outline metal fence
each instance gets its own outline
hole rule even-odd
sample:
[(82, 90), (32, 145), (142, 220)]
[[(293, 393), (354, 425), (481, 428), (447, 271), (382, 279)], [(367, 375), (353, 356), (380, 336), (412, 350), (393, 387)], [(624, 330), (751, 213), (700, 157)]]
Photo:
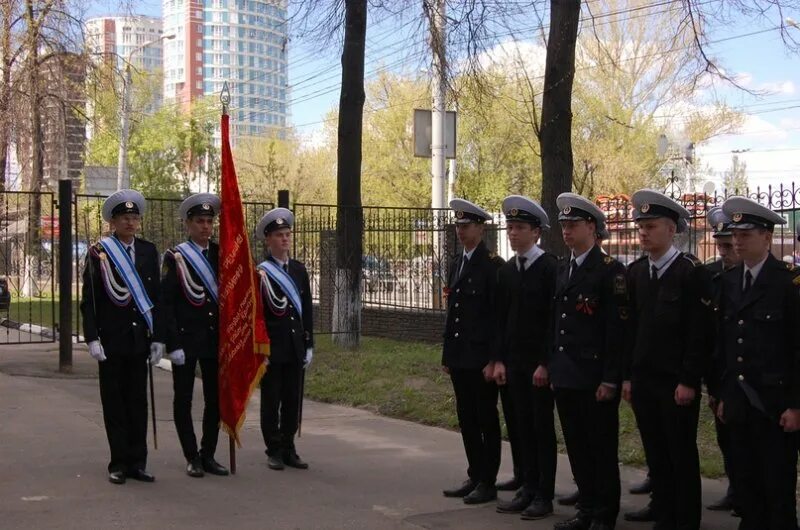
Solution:
[[(439, 313), (443, 312), (443, 290), (450, 262), (460, 251), (453, 227), (454, 218), (452, 211), (423, 208), (363, 207), (363, 252), (361, 257), (362, 301), (366, 308)], [(57, 329), (57, 242), (59, 222), (55, 211), (56, 197), (50, 192), (16, 192), (0, 191), (0, 342), (51, 341), (54, 335), (29, 335), (16, 328), (15, 324), (33, 324), (52, 329)], [(310, 275), (313, 299), (320, 303), (322, 291), (335, 284), (337, 215), (352, 219), (341, 206), (295, 203), (293, 207), (295, 216), (294, 237), (294, 257), (305, 263)], [(107, 233), (108, 225), (102, 220), (101, 209), (104, 197), (78, 194), (73, 200), (73, 290), (75, 302), (75, 333), (80, 334), (80, 278), (88, 246)], [(800, 189), (793, 184), (749, 190), (743, 194), (778, 212), (788, 221), (775, 229), (772, 252), (779, 258), (800, 264), (800, 254), (794, 226), (800, 218)], [(629, 197), (622, 195), (596, 197), (596, 203), (607, 215), (610, 238), (603, 242), (605, 251), (627, 265), (641, 255)], [(711, 229), (706, 222), (706, 212), (734, 192), (713, 194), (682, 194), (675, 198), (691, 212), (688, 230), (677, 238), (677, 246), (706, 262), (717, 258)], [(142, 237), (154, 242), (160, 251), (175, 245), (186, 236), (178, 215), (179, 199), (148, 199), (141, 232)], [(247, 202), (244, 207), (254, 260), (259, 261), (264, 257), (263, 240), (254, 238), (254, 228), (260, 218), (274, 204)], [(506, 240), (504, 216), (498, 213), (486, 233), (488, 244), (506, 260), (513, 255)]]
[(2, 191), (0, 195), (0, 343), (52, 342), (55, 337), (51, 334), (31, 334), (30, 323), (51, 329), (56, 326), (57, 302), (55, 297), (57, 261), (56, 237), (59, 222), (54, 213), (56, 203), (54, 194), (47, 192), (12, 192)]

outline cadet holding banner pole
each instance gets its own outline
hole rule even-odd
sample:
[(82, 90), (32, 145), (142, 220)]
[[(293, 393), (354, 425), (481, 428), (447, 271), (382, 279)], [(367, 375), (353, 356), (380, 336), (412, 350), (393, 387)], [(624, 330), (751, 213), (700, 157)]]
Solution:
[(112, 457), (108, 465), (109, 481), (120, 485), (128, 478), (152, 483), (156, 478), (146, 471), (147, 445), (147, 360), (155, 364), (164, 354), (163, 331), (160, 321), (158, 294), (159, 288), (159, 259), (155, 245), (135, 236), (141, 225), (141, 215), (145, 210), (145, 200), (141, 194), (133, 190), (120, 190), (107, 198), (102, 207), (103, 218), (111, 225), (112, 234), (90, 248), (83, 276), (81, 310), (83, 318), (83, 331), (92, 357), (99, 362), (99, 382), (104, 422)]
[[(186, 473), (192, 477), (202, 477), (206, 473), (224, 476), (230, 473), (214, 459), (218, 441), (220, 417), (218, 395), (218, 360), (219, 326), (218, 292), (219, 246), (210, 239), (216, 214), (220, 212), (220, 198), (211, 193), (199, 193), (190, 196), (181, 203), (178, 213), (188, 229), (188, 240), (167, 251), (164, 256), (162, 287), (162, 306), (167, 334), (167, 349), (173, 365), (172, 371), (174, 392), (173, 408), (175, 425), (187, 465)], [(201, 444), (199, 451), (192, 421), (191, 410), (196, 367), (199, 362), (201, 368), (204, 403)]]

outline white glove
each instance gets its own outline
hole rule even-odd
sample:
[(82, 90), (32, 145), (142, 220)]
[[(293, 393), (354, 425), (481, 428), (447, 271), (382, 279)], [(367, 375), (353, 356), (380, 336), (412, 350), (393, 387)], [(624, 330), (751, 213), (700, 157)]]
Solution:
[(152, 342), (150, 348), (150, 354), (149, 361), (152, 366), (158, 364), (163, 357), (166, 348), (164, 343)]
[(99, 362), (105, 361), (107, 358), (104, 353), (104, 350), (99, 340), (94, 340), (88, 344), (90, 356)]
[(169, 357), (173, 364), (179, 366), (184, 365), (185, 361), (185, 352), (181, 349), (177, 349), (170, 353)]
[(311, 363), (313, 356), (313, 348), (307, 348), (306, 350), (306, 354), (303, 366), (304, 369), (308, 367)]

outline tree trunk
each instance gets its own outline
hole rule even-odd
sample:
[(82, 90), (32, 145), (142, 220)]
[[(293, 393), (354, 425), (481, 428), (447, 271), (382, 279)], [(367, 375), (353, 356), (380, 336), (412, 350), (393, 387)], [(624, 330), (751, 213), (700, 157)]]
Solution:
[(8, 161), (10, 131), (12, 124), (10, 117), (11, 80), (12, 58), (11, 44), (12, 2), (4, 2), (0, 10), (0, 69), (2, 69), (2, 80), (0, 80), (0, 192), (5, 191), (6, 177), (6, 168)]
[(25, 247), (25, 268), (22, 289), (26, 297), (36, 297), (40, 296), (39, 285), (39, 266), (42, 248), (40, 231), (41, 221), (41, 197), (37, 193), (42, 191), (44, 162), (43, 157), (43, 135), (40, 108), (41, 99), (39, 87), (39, 55), (38, 51), (40, 23), (35, 19), (34, 5), (29, 1), (26, 6), (28, 20), (27, 37), (28, 57), (26, 64), (28, 83), (31, 127), (30, 132), (30, 139), (31, 173), (28, 191), (33, 192), (29, 199), (30, 208), (28, 212)]
[(345, 29), (342, 59), (342, 82), (339, 107), (337, 158), (337, 200), (338, 210), (336, 232), (336, 267), (334, 281), (334, 300), (332, 322), (334, 342), (340, 346), (353, 349), (358, 347), (360, 339), (361, 317), (361, 269), (363, 241), (363, 214), (361, 206), (362, 123), (365, 98), (364, 74), (367, 10), (367, 0), (345, 0)]
[(572, 113), (571, 109), (572, 91), (575, 69), (575, 52), (581, 4), (580, 0), (551, 0), (550, 30), (547, 44), (545, 74), (542, 107), (541, 127), (539, 137), (541, 151), (542, 173), (542, 184), (541, 203), (550, 218), (551, 230), (544, 232), (543, 243), (550, 251), (560, 256), (566, 256), (567, 251), (562, 238), (557, 216), (556, 198), (560, 193), (571, 191), (573, 170), (573, 158), (571, 142)]

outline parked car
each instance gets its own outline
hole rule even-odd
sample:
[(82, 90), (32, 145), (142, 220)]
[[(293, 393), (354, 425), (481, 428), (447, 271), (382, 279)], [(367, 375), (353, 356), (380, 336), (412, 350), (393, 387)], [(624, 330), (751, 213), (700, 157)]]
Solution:
[(371, 293), (378, 292), (392, 292), (394, 288), (395, 279), (388, 261), (372, 255), (365, 255), (362, 259), (362, 277), (366, 290)]
[(8, 311), (10, 307), (11, 295), (7, 278), (0, 277), (0, 311)]

